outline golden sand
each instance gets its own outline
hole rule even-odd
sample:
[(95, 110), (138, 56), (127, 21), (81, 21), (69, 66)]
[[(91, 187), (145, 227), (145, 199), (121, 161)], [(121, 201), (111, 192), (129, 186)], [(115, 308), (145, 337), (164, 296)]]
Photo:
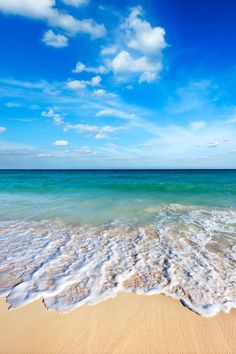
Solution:
[(8, 311), (5, 299), (0, 299), (0, 353), (44, 354), (65, 353), (71, 354), (76, 353), (159, 353), (187, 354), (202, 353), (206, 354), (213, 353), (236, 353), (236, 310), (232, 310), (230, 314), (221, 313), (212, 318), (203, 318), (183, 307), (179, 302), (160, 295), (148, 296), (142, 296), (126, 293), (121, 293), (117, 297), (94, 306), (84, 306), (67, 314), (60, 314), (53, 311), (47, 311), (39, 301), (12, 311)]

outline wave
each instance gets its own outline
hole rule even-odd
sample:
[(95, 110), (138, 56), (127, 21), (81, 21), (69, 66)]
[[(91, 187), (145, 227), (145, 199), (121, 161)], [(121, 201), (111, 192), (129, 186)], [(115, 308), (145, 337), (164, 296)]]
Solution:
[(236, 306), (236, 209), (216, 209), (170, 205), (156, 208), (154, 221), (141, 226), (132, 221), (128, 224), (121, 224), (117, 221), (105, 225), (93, 227), (87, 225), (81, 226), (68, 225), (62, 220), (53, 221), (49, 220), (33, 221), (22, 220), (0, 221), (0, 295), (7, 297), (10, 308), (22, 306), (38, 299), (42, 299), (46, 307), (64, 313), (84, 304), (94, 304), (114, 296), (121, 291), (130, 291), (140, 294), (164, 294), (177, 299), (191, 310), (204, 316), (212, 316), (221, 311), (228, 312)]

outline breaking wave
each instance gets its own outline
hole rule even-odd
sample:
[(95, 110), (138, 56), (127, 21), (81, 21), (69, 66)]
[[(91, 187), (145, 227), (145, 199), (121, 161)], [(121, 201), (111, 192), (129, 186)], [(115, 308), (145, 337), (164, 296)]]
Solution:
[(21, 306), (42, 298), (46, 308), (66, 312), (84, 304), (94, 304), (114, 296), (121, 291), (130, 291), (141, 294), (150, 294), (161, 293), (180, 300), (183, 304), (195, 312), (205, 316), (212, 316), (221, 311), (227, 312), (236, 305), (236, 210), (193, 207), (178, 205), (169, 205), (150, 210), (155, 216), (148, 224), (139, 225), (134, 221), (129, 224), (121, 224), (117, 221), (105, 225), (93, 227), (89, 226), (67, 225), (62, 220), (22, 221), (0, 221), (0, 295), (5, 296), (11, 308)]

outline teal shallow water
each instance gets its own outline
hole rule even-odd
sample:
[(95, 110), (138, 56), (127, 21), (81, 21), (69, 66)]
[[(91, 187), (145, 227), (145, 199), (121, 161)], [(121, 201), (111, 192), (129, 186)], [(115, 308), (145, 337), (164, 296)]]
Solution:
[(131, 219), (145, 220), (152, 216), (151, 210), (161, 205), (176, 204), (196, 206), (227, 208), (236, 208), (236, 171), (0, 171), (0, 219), (31, 218), (43, 219), (48, 218), (62, 218), (70, 222), (81, 224), (98, 224), (115, 220), (129, 221)]
[(227, 312), (236, 307), (236, 171), (0, 171), (0, 295), (7, 296), (7, 301), (12, 308), (24, 305), (38, 299), (42, 299), (46, 307), (62, 312), (69, 311), (84, 304), (93, 304), (116, 295), (120, 291), (130, 291), (143, 294), (161, 293), (178, 299), (187, 307), (204, 316), (211, 316), (220, 311)]

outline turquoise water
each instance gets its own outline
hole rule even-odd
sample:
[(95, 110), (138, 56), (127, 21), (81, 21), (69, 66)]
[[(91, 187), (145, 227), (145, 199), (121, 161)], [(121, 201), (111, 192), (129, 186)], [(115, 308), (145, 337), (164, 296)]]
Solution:
[(229, 208), (236, 208), (236, 171), (0, 171), (0, 219), (27, 218), (36, 219), (53, 218), (61, 218), (74, 223), (98, 224), (118, 219), (128, 221), (129, 218), (137, 218), (141, 221), (152, 216), (152, 209), (162, 205), (167, 205), (172, 203), (184, 205)]
[(161, 293), (180, 300), (183, 305), (204, 316), (212, 316), (221, 311), (227, 312), (236, 307), (236, 171), (196, 171), (0, 171), (0, 295), (5, 296), (11, 308), (21, 306), (41, 298), (45, 307), (61, 312), (69, 311), (84, 304), (93, 304), (114, 296), (120, 291), (130, 291), (141, 294), (152, 294)]

